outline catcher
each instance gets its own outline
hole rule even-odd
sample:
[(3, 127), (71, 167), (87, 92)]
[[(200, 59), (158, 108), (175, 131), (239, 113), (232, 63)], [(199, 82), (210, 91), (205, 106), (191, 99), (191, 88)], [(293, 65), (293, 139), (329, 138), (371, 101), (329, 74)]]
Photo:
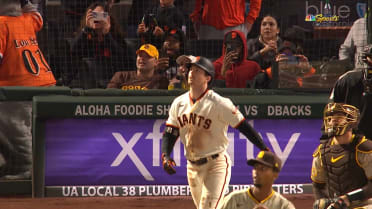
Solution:
[(368, 199), (372, 197), (372, 141), (365, 138), (365, 136), (354, 134), (353, 131), (358, 125), (360, 113), (358, 109), (354, 106), (341, 103), (330, 103), (325, 106), (323, 122), (324, 120), (325, 132), (329, 135), (329, 140), (320, 144), (313, 154), (313, 160), (311, 178), (313, 182), (313, 190), (316, 200), (313, 205), (313, 209), (344, 209), (348, 208), (353, 209), (365, 209), (372, 208), (372, 202)]

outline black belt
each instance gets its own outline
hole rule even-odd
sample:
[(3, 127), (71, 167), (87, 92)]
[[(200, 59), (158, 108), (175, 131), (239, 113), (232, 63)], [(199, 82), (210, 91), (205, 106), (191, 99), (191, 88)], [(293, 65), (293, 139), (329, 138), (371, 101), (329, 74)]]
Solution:
[[(203, 158), (198, 159), (200, 160), (193, 161), (189, 160), (190, 163), (197, 165), (202, 165), (208, 162), (208, 161), (207, 157)], [(216, 159), (219, 155), (218, 153), (216, 154), (215, 154), (209, 157), (213, 158), (211, 159)]]

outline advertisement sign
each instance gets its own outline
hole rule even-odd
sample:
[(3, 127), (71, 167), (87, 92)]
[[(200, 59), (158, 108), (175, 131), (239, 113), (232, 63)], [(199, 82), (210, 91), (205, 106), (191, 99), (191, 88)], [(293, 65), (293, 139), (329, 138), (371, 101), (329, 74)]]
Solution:
[[(182, 143), (178, 140), (171, 155), (177, 164), (177, 174), (170, 176), (161, 167), (161, 139), (165, 121), (161, 119), (50, 119), (45, 122), (45, 186), (63, 186), (122, 185), (187, 185), (186, 170), (186, 162)], [(310, 176), (312, 159), (312, 154), (319, 142), (321, 119), (279, 120), (257, 120), (248, 121), (261, 135), (269, 148), (283, 160), (283, 168), (275, 184), (302, 184), (311, 182)], [(247, 159), (255, 157), (259, 151), (239, 131), (230, 127), (227, 132), (230, 143), (228, 150), (232, 163), (232, 174), (230, 184), (252, 184), (251, 167), (246, 164)]]

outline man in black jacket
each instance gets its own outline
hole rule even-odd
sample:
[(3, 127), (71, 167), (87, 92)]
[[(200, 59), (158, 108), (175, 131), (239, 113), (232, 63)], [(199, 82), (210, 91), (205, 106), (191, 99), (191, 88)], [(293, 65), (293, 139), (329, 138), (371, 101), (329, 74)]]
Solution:
[(330, 97), (334, 102), (339, 102), (348, 104), (352, 105), (356, 107), (360, 110), (361, 114), (360, 122), (358, 127), (358, 131), (363, 134), (369, 139), (372, 139), (372, 45), (367, 45), (364, 49), (363, 54), (361, 59), (365, 64), (365, 68), (362, 70), (353, 70), (346, 73), (339, 78), (335, 85)]

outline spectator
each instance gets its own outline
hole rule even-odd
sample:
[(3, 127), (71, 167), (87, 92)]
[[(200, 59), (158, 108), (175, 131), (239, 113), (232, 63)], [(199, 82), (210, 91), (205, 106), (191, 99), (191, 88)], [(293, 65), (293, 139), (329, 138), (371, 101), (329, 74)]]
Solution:
[(250, 13), (246, 14), (245, 8), (245, 0), (196, 0), (195, 5), (194, 12), (190, 16), (191, 19), (194, 25), (194, 30), (198, 35), (198, 40), (207, 39), (217, 39), (221, 40), (224, 38), (224, 34), (232, 30), (238, 30), (242, 31), (245, 38), (250, 31), (255, 20), (259, 15), (261, 7), (261, 0), (250, 0), (250, 7), (249, 12)]
[[(179, 81), (179, 83), (173, 83), (174, 87), (178, 86), (180, 88), (187, 90), (189, 90), (190, 86), (188, 82), (188, 74), (190, 70), (191, 64), (191, 63), (195, 63), (197, 61), (197, 57), (196, 57), (192, 55), (182, 55), (178, 57), (176, 61), (179, 66), (177, 73), (177, 77)], [(170, 83), (172, 83), (173, 79)]]
[[(0, 86), (51, 86), (55, 85), (56, 81), (38, 45), (36, 32), (40, 31), (43, 25), (43, 21), (42, 17), (34, 5), (27, 1), (1, 0), (0, 6)], [(30, 179), (31, 175), (32, 159), (32, 136), (31, 132), (32, 116), (31, 112), (32, 108), (31, 102), (17, 101), (5, 101), (0, 103), (0, 180), (11, 180)]]
[(248, 59), (256, 62), (260, 65), (261, 69), (266, 69), (270, 67), (276, 56), (278, 51), (279, 46), (281, 45), (282, 41), (278, 36), (280, 31), (277, 21), (272, 15), (267, 15), (262, 19), (260, 29), (260, 36), (254, 39), (250, 39), (247, 41), (248, 55)]
[(67, 23), (64, 25), (68, 28), (66, 28), (71, 35), (72, 36), (76, 36), (74, 34), (77, 30), (80, 24), (82, 18), (85, 14), (85, 12), (86, 8), (90, 6), (93, 2), (99, 1), (103, 3), (107, 3), (107, 10), (110, 11), (113, 4), (119, 2), (119, 0), (67, 0), (60, 0), (64, 14), (62, 19), (63, 23)]
[(157, 4), (158, 0), (133, 0), (131, 6), (130, 11), (129, 9), (127, 24), (128, 22), (128, 37), (131, 38), (136, 38), (137, 36), (137, 32), (138, 24), (140, 24), (144, 14), (145, 14), (147, 9), (155, 7)]
[(354, 62), (355, 69), (361, 70), (363, 67), (364, 63), (358, 59), (363, 51), (363, 47), (367, 45), (367, 26), (366, 22), (367, 22), (366, 18), (359, 18), (359, 19), (355, 21), (350, 30), (343, 44), (341, 44), (339, 51), (339, 59), (341, 60), (350, 59), (348, 60), (353, 60)]
[(243, 33), (237, 30), (234, 30), (226, 33), (223, 46), (222, 52), (222, 56), (213, 63), (215, 68), (216, 74), (215, 78), (221, 80), (225, 80), (227, 88), (247, 88), (247, 81), (253, 80), (257, 73), (261, 70), (259, 65), (253, 61), (247, 60), (247, 52), (246, 39)]
[(115, 72), (133, 69), (135, 61), (131, 58), (135, 52), (126, 43), (124, 35), (120, 27), (113, 16), (108, 12), (104, 2), (97, 2), (99, 1), (93, 3), (88, 7), (85, 15), (82, 20), (81, 32), (73, 43), (71, 52), (72, 60), (72, 66), (66, 74), (66, 84), (71, 87), (90, 88), (105, 88), (107, 84)]
[(278, 156), (271, 152), (267, 151), (261, 151), (255, 159), (251, 159), (247, 161), (248, 165), (253, 166), (252, 174), (253, 180), (253, 186), (246, 190), (234, 191), (224, 198), (224, 203), (221, 209), (259, 208), (274, 209), (295, 209), (294, 205), (284, 197), (272, 189), (273, 182), (278, 178), (282, 165), (281, 161)]
[[(309, 63), (308, 59), (305, 55), (297, 53), (297, 49), (302, 48), (295, 46), (297, 45), (288, 40), (284, 40), (281, 47), (278, 49), (279, 53), (276, 57), (275, 61), (278, 62), (278, 69), (280, 72), (278, 73), (280, 77), (279, 86), (283, 88), (290, 88), (307, 87), (304, 84), (304, 79), (312, 77), (316, 73), (316, 69)], [(253, 87), (259, 89), (274, 88), (277, 87), (272, 85), (273, 75), (272, 67), (269, 67), (258, 74), (254, 80)], [(317, 85), (315, 84), (308, 84), (311, 85)]]
[(366, 45), (361, 53), (362, 58), (361, 59), (366, 65), (363, 70), (358, 69), (347, 72), (343, 75), (337, 80), (330, 97), (330, 99), (336, 102), (344, 103), (352, 105), (358, 108), (361, 112), (360, 121), (358, 128), (358, 131), (365, 135), (368, 139), (372, 139), (372, 131), (371, 127), (372, 121), (372, 59), (372, 45)]
[(184, 17), (182, 12), (174, 5), (174, 0), (160, 0), (160, 4), (148, 10), (143, 17), (141, 22), (138, 26), (137, 31), (138, 34), (141, 39), (141, 44), (148, 43), (154, 45), (159, 49), (161, 48), (162, 40), (164, 35), (166, 31), (172, 28), (181, 28), (185, 23)]
[(116, 72), (107, 86), (107, 88), (118, 88), (124, 90), (136, 90), (159, 89), (167, 89), (169, 81), (166, 77), (156, 73), (155, 69), (159, 55), (158, 51), (154, 45), (148, 44), (144, 44), (137, 51), (137, 59), (136, 63), (137, 67), (137, 71), (126, 71)]
[[(0, 86), (51, 86), (56, 84), (56, 81), (51, 70), (44, 57), (38, 45), (36, 34), (36, 32), (40, 31), (43, 25), (43, 20), (41, 15), (31, 3), (27, 3), (21, 8), (19, 1), (3, 0), (0, 6), (0, 80)], [(33, 63), (29, 63), (31, 59)]]
[(329, 139), (321, 143), (314, 152), (312, 165), (311, 176), (315, 201), (313, 205), (313, 209), (319, 209), (328, 208), (332, 209), (345, 208), (355, 209), (360, 208), (371, 208), (372, 188), (372, 172), (371, 168), (372, 158), (372, 141), (367, 139), (362, 135), (352, 133), (357, 128), (359, 120), (359, 109), (353, 106), (341, 103), (328, 103), (324, 110), (324, 120), (325, 131)]
[(178, 74), (178, 66), (176, 62), (177, 57), (185, 53), (185, 45), (186, 39), (184, 33), (179, 29), (169, 29), (164, 36), (165, 40), (164, 39), (163, 45), (160, 52), (160, 57), (158, 61), (157, 68), (156, 67), (157, 72), (166, 75), (166, 76), (170, 82), (169, 88), (174, 88), (174, 84), (180, 82), (177, 76)]

